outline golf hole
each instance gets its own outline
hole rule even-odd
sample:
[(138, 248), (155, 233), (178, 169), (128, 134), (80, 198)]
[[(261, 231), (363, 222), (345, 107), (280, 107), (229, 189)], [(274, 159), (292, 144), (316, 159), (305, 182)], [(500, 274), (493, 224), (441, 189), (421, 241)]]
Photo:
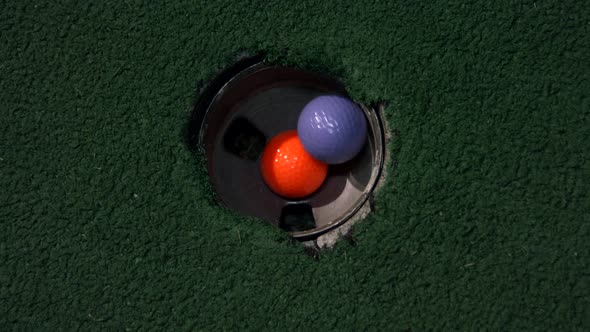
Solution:
[(330, 165), (327, 178), (316, 192), (302, 199), (289, 199), (276, 195), (265, 184), (260, 173), (259, 163), (262, 151), (269, 139), (284, 131), (296, 129), (298, 116), (305, 105), (315, 97), (328, 94), (348, 96), (342, 83), (337, 79), (317, 73), (282, 66), (267, 64), (254, 59), (245, 59), (218, 75), (201, 94), (189, 124), (188, 144), (193, 144), (201, 150), (206, 158), (206, 166), (219, 203), (224, 206), (244, 215), (257, 217), (286, 231), (293, 237), (302, 240), (313, 239), (344, 224), (356, 214), (371, 196), (380, 176), (384, 161), (384, 132), (379, 112), (371, 107), (358, 103), (367, 121), (368, 127), (366, 143), (361, 152), (349, 162), (339, 165)]

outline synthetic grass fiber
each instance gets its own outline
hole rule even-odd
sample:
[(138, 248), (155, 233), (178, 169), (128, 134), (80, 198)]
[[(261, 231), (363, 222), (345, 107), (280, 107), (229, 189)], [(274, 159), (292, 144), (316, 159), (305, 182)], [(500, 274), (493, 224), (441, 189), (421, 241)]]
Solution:
[[(590, 102), (590, 1), (292, 1), (23, 1), (0, 1), (0, 330), (58, 331), (63, 330), (390, 330), (590, 330)], [(367, 103), (387, 100), (386, 117), (392, 135), (386, 183), (376, 196), (374, 213), (354, 230), (354, 243), (345, 241), (314, 259), (282, 232), (255, 219), (241, 217), (216, 205), (200, 156), (186, 146), (183, 135), (199, 89), (240, 55), (262, 52), (267, 60), (339, 76), (355, 99)]]

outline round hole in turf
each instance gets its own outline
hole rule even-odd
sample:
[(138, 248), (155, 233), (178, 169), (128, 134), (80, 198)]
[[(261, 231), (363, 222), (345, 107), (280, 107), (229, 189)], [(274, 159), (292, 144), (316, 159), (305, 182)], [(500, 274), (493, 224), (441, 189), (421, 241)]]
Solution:
[(193, 113), (191, 124), (198, 133), (193, 135), (194, 143), (203, 150), (209, 175), (219, 203), (241, 214), (260, 218), (288, 232), (295, 238), (304, 239), (316, 237), (341, 225), (355, 215), (367, 200), (374, 189), (382, 169), (384, 160), (384, 130), (377, 110), (359, 103), (369, 124), (366, 145), (359, 155), (349, 162), (329, 167), (328, 176), (318, 191), (303, 199), (292, 200), (276, 195), (263, 182), (259, 168), (260, 155), (267, 141), (279, 133), (296, 128), (298, 116), (305, 105), (318, 95), (329, 94), (348, 95), (342, 83), (337, 79), (313, 72), (264, 63), (257, 59), (245, 59), (218, 75), (202, 93)]

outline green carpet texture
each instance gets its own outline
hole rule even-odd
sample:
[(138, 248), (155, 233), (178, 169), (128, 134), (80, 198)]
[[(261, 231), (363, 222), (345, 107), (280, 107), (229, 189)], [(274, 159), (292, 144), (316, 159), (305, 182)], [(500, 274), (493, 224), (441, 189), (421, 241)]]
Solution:
[[(144, 331), (296, 330), (447, 331), (589, 331), (590, 324), (590, 1), (382, 1), (187, 1), (61, 1), (3, 0), (0, 5), (0, 331)], [(254, 218), (241, 216), (217, 205), (201, 156), (185, 145), (184, 132), (200, 88), (242, 55), (261, 53), (267, 61), (320, 72), (341, 78), (353, 99), (369, 104), (386, 100), (385, 118), (392, 133), (385, 183), (375, 196), (375, 211), (354, 229), (353, 238), (312, 257), (283, 231)]]

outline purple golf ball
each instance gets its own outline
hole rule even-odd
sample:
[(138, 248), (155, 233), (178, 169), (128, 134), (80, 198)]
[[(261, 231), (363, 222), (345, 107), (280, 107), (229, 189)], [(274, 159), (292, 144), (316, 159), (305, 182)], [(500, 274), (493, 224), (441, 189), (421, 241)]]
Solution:
[(298, 135), (303, 146), (308, 153), (318, 160), (331, 164), (341, 164), (354, 158), (362, 149), (366, 140), (367, 130), (367, 125), (365, 117), (360, 107), (349, 99), (341, 96), (331, 95), (315, 97), (304, 108), (299, 118), (297, 128)]

